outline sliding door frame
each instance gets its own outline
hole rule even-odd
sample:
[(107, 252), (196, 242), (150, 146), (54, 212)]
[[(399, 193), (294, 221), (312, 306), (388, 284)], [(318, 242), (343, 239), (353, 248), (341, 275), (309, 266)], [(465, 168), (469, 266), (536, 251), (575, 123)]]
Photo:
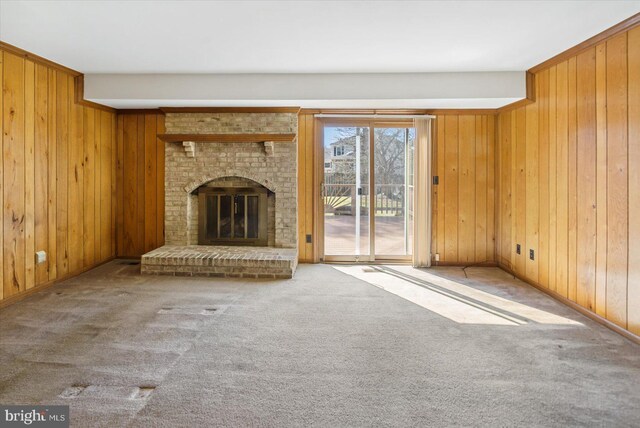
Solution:
[[(380, 120), (364, 118), (352, 117), (348, 118), (316, 118), (316, 130), (315, 140), (318, 154), (316, 164), (318, 185), (317, 185), (315, 198), (318, 203), (316, 210), (317, 226), (317, 248), (318, 260), (322, 262), (342, 262), (361, 263), (394, 262), (411, 263), (412, 256), (394, 256), (384, 255), (380, 258), (376, 258), (375, 249), (375, 200), (372, 196), (375, 190), (375, 156), (374, 152), (375, 136), (374, 128), (389, 128), (414, 127), (413, 119), (388, 119)], [(370, 196), (369, 219), (369, 256), (360, 257), (356, 260), (356, 256), (336, 255), (325, 255), (324, 214), (323, 190), (324, 182), (324, 128), (336, 126), (369, 128), (369, 192)]]

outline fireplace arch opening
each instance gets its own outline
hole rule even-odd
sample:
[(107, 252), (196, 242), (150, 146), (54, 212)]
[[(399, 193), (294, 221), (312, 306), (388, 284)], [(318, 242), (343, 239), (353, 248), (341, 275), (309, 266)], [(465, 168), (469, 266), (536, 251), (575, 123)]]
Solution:
[(273, 246), (275, 223), (275, 193), (259, 183), (247, 178), (235, 176), (228, 176), (209, 181), (196, 188), (191, 194), (197, 201), (198, 245), (204, 245)]

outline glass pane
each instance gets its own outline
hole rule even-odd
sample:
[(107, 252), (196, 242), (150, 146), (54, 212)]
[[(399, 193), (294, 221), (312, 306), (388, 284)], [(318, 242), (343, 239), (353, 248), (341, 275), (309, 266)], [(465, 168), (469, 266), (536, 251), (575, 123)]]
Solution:
[(234, 238), (245, 238), (245, 195), (236, 195), (234, 198)]
[(258, 218), (259, 214), (258, 205), (258, 196), (249, 195), (251, 196), (247, 196), (247, 238), (258, 238)]
[(216, 239), (217, 237), (218, 214), (217, 203), (218, 195), (206, 195), (206, 223), (205, 225), (206, 231), (205, 235), (207, 239)]
[(323, 190), (325, 239), (324, 240), (324, 253), (328, 256), (334, 255), (359, 257), (370, 255), (369, 207), (369, 128), (348, 126), (340, 127), (334, 127), (326, 126), (324, 130), (324, 186)]
[(375, 208), (375, 249), (376, 255), (397, 256), (408, 256), (412, 254), (413, 224), (413, 155), (415, 139), (415, 128), (374, 128)]
[(229, 195), (220, 195), (220, 238), (230, 238), (231, 234), (232, 206), (232, 197)]

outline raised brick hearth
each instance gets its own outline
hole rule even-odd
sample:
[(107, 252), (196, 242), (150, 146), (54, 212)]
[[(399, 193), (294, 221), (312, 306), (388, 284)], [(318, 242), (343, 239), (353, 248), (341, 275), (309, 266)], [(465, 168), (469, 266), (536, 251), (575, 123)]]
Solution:
[[(261, 278), (290, 278), (296, 270), (298, 237), (297, 228), (297, 141), (268, 142), (269, 135), (295, 135), (297, 131), (297, 116), (295, 112), (248, 113), (244, 112), (216, 113), (168, 112), (165, 117), (166, 135), (187, 136), (194, 141), (168, 140), (165, 144), (165, 246), (142, 256), (142, 273), (192, 276), (192, 275)], [(208, 246), (196, 245), (204, 242), (199, 235), (199, 191), (210, 186), (223, 188), (230, 192), (235, 188), (260, 187), (266, 192), (266, 219), (264, 247), (252, 247), (236, 242), (237, 246)], [(261, 136), (259, 142), (243, 141), (251, 134)], [(225, 137), (218, 141), (211, 139), (212, 135)], [(219, 229), (220, 237), (226, 238)]]
[(167, 245), (145, 254), (142, 258), (142, 273), (149, 274), (187, 276), (231, 277), (248, 278), (291, 278), (297, 266), (297, 251), (293, 249), (266, 247), (218, 246), (175, 246)]

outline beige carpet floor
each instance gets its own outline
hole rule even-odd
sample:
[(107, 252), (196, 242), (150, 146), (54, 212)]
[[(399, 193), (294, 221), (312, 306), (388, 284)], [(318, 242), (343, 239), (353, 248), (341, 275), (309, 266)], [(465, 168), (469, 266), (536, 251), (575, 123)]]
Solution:
[(459, 267), (416, 271), (404, 266), (372, 268), (320, 265), (300, 265), (294, 280), (258, 281), (139, 276), (139, 267), (115, 261), (0, 310), (0, 404), (69, 404), (73, 427), (338, 426), (526, 426), (554, 427), (587, 426), (637, 427), (640, 420), (640, 347), (494, 268), (467, 268), (468, 279)]

